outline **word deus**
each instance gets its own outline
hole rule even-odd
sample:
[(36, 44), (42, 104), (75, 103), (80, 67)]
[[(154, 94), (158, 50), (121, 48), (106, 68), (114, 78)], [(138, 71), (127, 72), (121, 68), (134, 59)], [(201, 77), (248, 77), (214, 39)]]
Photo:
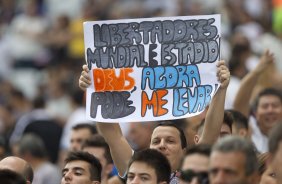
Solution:
[[(112, 69), (101, 69), (97, 68), (92, 70), (93, 72), (94, 87), (96, 92), (105, 91), (128, 91), (130, 90), (134, 87), (135, 83), (135, 79), (128, 75), (133, 72), (132, 68)], [(119, 72), (119, 75), (116, 73)]]

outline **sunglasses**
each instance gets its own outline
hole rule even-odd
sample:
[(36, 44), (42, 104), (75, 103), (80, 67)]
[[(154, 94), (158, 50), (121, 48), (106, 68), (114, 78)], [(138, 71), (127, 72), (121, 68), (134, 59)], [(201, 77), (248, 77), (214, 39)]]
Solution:
[(196, 177), (199, 183), (202, 184), (209, 184), (208, 173), (209, 172), (194, 172), (193, 170), (187, 169), (189, 170), (181, 171), (180, 174), (180, 179), (181, 179), (186, 182), (190, 182)]

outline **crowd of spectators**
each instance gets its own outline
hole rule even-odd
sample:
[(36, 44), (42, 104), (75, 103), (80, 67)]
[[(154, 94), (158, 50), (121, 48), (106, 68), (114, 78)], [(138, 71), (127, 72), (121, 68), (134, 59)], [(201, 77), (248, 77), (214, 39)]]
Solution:
[[(34, 184), (53, 184), (62, 178), (60, 169), (64, 168), (64, 161), (69, 151), (76, 152), (86, 147), (104, 148), (104, 144), (108, 143), (112, 151), (110, 137), (103, 132), (103, 127), (98, 124), (98, 131), (93, 123), (86, 120), (84, 91), (79, 88), (79, 81), (85, 62), (83, 30), (83, 22), (87, 21), (153, 17), (221, 14), (221, 25), (220, 54), (230, 72), (230, 80), (226, 93), (222, 124), (217, 136), (222, 137), (231, 134), (240, 136), (254, 146), (260, 168), (259, 173), (260, 177), (251, 181), (260, 181), (269, 180), (268, 176), (282, 180), (280, 175), (274, 172), (282, 170), (279, 164), (269, 165), (271, 159), (280, 161), (277, 155), (281, 152), (281, 148), (268, 143), (276, 141), (268, 138), (275, 125), (282, 123), (282, 0), (120, 0), (0, 0), (0, 58), (1, 62), (0, 73), (0, 159), (7, 158), (15, 158), (10, 156), (17, 156), (28, 162), (34, 170)], [(206, 135), (205, 126), (209, 126), (209, 122), (213, 120), (210, 112), (215, 112), (212, 103), (210, 109), (206, 109), (201, 115), (181, 120), (173, 121), (184, 132), (188, 146), (188, 151), (183, 153), (184, 160), (177, 168), (184, 171), (181, 178), (185, 181), (185, 170), (193, 171), (192, 175), (204, 180), (198, 173), (205, 175), (210, 174), (216, 178), (220, 172), (219, 166), (213, 165), (214, 169), (209, 170), (208, 159), (218, 156), (223, 157), (234, 152), (247, 152), (250, 145), (240, 139), (218, 141), (215, 147), (192, 147), (199, 143), (212, 143), (201, 137)], [(151, 146), (150, 138), (157, 126), (155, 122), (147, 123), (134, 123), (122, 124), (118, 127), (110, 127), (112, 131), (120, 132), (120, 127), (125, 138), (133, 151), (141, 151)], [(113, 160), (106, 155), (102, 162), (98, 151), (98, 159), (102, 165), (102, 183), (111, 183), (124, 182), (127, 178), (119, 179), (115, 166), (121, 165), (115, 162), (116, 155), (112, 153)], [(132, 160), (128, 158), (130, 169), (134, 169), (134, 165), (140, 160), (145, 163), (150, 161), (137, 154)], [(200, 168), (194, 168), (190, 160), (195, 161), (197, 166), (204, 165)], [(131, 178), (128, 182), (134, 179), (135, 173), (130, 171)], [(98, 137), (91, 137), (99, 132), (104, 138)], [(275, 132), (276, 138), (272, 139), (279, 139), (279, 132)], [(140, 153), (150, 154), (151, 150)], [(109, 152), (107, 147), (101, 152)], [(70, 158), (65, 164), (74, 161)], [(119, 171), (121, 175), (125, 171)], [(250, 177), (254, 171), (250, 171)]]

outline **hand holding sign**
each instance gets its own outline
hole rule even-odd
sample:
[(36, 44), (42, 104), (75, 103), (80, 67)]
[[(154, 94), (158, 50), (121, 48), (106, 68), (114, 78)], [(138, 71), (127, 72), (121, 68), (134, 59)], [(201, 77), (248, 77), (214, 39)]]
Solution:
[(230, 79), (230, 74), (229, 70), (225, 64), (225, 61), (222, 60), (218, 62), (217, 67), (217, 74), (218, 80), (221, 84), (221, 86), (219, 86), (223, 89), (226, 89), (228, 86)]
[(79, 79), (79, 86), (83, 91), (87, 91), (86, 90), (91, 84), (91, 79), (89, 75), (88, 74), (89, 70), (87, 66), (88, 65), (83, 65), (82, 68), (83, 69), (81, 73), (81, 75)]

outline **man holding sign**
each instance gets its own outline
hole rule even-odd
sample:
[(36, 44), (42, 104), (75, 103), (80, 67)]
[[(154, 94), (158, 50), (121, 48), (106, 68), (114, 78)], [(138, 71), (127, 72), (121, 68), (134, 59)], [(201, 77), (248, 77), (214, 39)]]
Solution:
[[(119, 125), (111, 122), (155, 121), (189, 117), (201, 113), (210, 102), (210, 106), (206, 116), (206, 121), (202, 136), (199, 143), (213, 144), (217, 140), (223, 119), (225, 97), (230, 75), (224, 61), (219, 61), (219, 16), (183, 17), (134, 20), (115, 21), (105, 22), (85, 23), (85, 33), (86, 55), (88, 66), (84, 65), (79, 84), (82, 89), (87, 89), (87, 110), (88, 118), (96, 121), (109, 122), (107, 123), (97, 123), (98, 128), (111, 148), (111, 153), (120, 175), (126, 174), (127, 164), (132, 155), (132, 149), (122, 134)], [(183, 132), (172, 124), (163, 124), (154, 129), (151, 138), (150, 148), (157, 149), (167, 157), (170, 163), (172, 175), (177, 177), (176, 173), (187, 145)], [(175, 181), (172, 176), (171, 183)]]
[[(218, 64), (218, 71), (217, 73), (219, 81), (221, 81), (221, 85), (215, 96), (213, 98), (206, 116), (206, 124), (205, 122), (203, 133), (198, 143), (201, 144), (213, 144), (217, 140), (223, 120), (224, 109), (224, 105), (226, 90), (229, 83), (230, 74), (227, 68), (224, 63), (224, 61), (220, 61)], [(177, 170), (181, 160), (186, 147), (186, 145), (182, 147), (181, 145), (185, 144), (181, 138), (181, 131), (175, 127), (162, 125), (164, 126), (157, 126), (154, 130), (151, 139), (151, 143), (150, 148), (158, 149), (160, 151), (165, 154), (170, 162), (173, 171)], [(111, 152), (114, 162), (117, 167), (120, 174), (122, 175), (126, 172), (127, 164), (132, 154), (132, 150), (129, 144), (125, 138), (122, 134), (120, 127), (118, 123), (97, 123), (97, 127), (111, 148)], [(79, 86), (84, 90), (88, 87), (91, 82), (90, 78), (88, 74), (88, 68), (84, 64), (83, 69), (79, 82)], [(171, 141), (173, 144), (166, 144)], [(173, 139), (173, 141), (169, 139)]]

